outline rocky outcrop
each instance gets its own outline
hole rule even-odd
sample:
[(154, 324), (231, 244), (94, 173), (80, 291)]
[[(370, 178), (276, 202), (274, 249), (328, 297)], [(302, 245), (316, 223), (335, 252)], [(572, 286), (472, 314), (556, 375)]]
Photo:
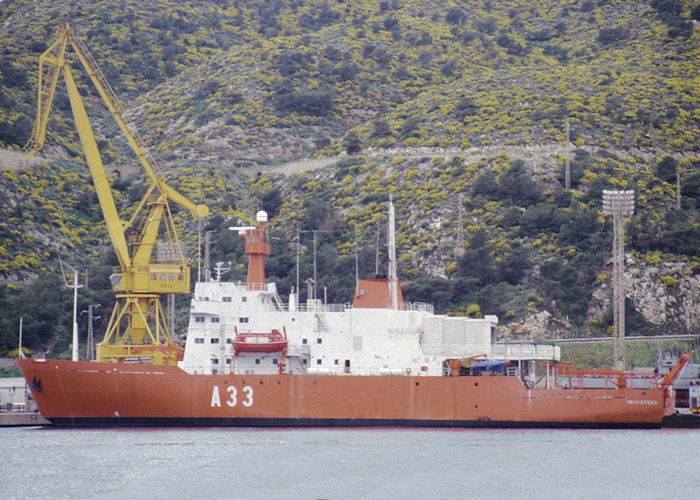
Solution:
[(497, 327), (497, 340), (520, 341), (532, 341), (538, 337), (555, 338), (565, 338), (570, 336), (570, 326), (564, 321), (556, 320), (549, 311), (539, 311), (539, 312), (508, 322)]
[[(696, 333), (700, 331), (700, 277), (688, 263), (676, 262), (661, 262), (652, 264), (627, 257), (627, 265), (623, 277), (626, 297), (632, 300), (636, 310), (642, 314), (646, 320), (655, 325), (672, 325), (679, 331), (667, 333)], [(589, 311), (589, 317), (594, 318), (601, 317), (609, 306), (612, 296), (610, 280), (605, 280), (593, 293), (594, 304)]]

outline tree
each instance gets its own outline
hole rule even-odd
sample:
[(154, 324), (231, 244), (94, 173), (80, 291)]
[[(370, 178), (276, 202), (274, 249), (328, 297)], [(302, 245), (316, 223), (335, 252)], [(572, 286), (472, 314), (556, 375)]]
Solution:
[(4, 285), (0, 289), (0, 310), (0, 319), (3, 328), (0, 332), (0, 351), (4, 351), (17, 346), (17, 337), (19, 316), (23, 317), (23, 345), (33, 350), (40, 349), (45, 346), (52, 340), (60, 337), (67, 343), (66, 333), (71, 331), (70, 323), (73, 319), (70, 315), (71, 303), (63, 283), (58, 275), (54, 273), (43, 273), (33, 283), (17, 292), (10, 293)]
[(388, 122), (384, 120), (378, 120), (373, 123), (373, 131), (371, 135), (374, 138), (378, 138), (385, 137), (393, 135), (392, 134), (391, 128)]
[(334, 104), (334, 90), (328, 86), (313, 90), (302, 90), (298, 91), (294, 90), (291, 82), (287, 81), (281, 84), (275, 91), (275, 105), (279, 111), (288, 112), (295, 112), (304, 115), (326, 116), (331, 110)]
[(613, 28), (601, 28), (598, 35), (597, 40), (600, 43), (604, 45), (609, 45), (615, 42), (629, 38), (629, 30), (623, 27), (615, 27)]
[(413, 280), (402, 287), (402, 292), (405, 300), (413, 302), (423, 302), (433, 304), (438, 312), (443, 311), (445, 307), (449, 302), (452, 296), (452, 285), (450, 281), (436, 276), (426, 276)]
[(362, 149), (362, 143), (356, 131), (352, 130), (347, 133), (344, 141), (345, 145), (346, 152), (349, 154), (354, 154), (360, 152)]
[(700, 3), (696, 5), (692, 8), (691, 14), (691, 18), (696, 21), (700, 21)]
[(475, 278), (480, 286), (493, 282), (496, 275), (493, 268), (493, 257), (487, 243), (487, 234), (483, 229), (479, 229), (474, 233), (470, 239), (470, 244), (464, 255), (458, 260), (457, 273), (458, 277)]
[(672, 183), (676, 183), (676, 171), (678, 162), (671, 155), (665, 155), (660, 158), (655, 167), (656, 175), (665, 182)]
[(530, 266), (530, 251), (521, 246), (517, 246), (502, 260), (498, 267), (498, 273), (501, 280), (513, 285), (518, 284), (523, 278), (527, 270)]
[(465, 11), (461, 8), (457, 7), (450, 7), (445, 15), (445, 21), (450, 24), (458, 25), (462, 25), (466, 19), (467, 16)]

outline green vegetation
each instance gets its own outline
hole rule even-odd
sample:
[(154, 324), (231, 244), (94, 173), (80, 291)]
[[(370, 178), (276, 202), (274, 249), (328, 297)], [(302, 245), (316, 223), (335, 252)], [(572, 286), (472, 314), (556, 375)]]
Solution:
[(20, 377), (22, 376), (21, 372), (18, 368), (14, 367), (16, 368), (4, 368), (0, 369), (0, 378), (16, 377)]
[[(512, 0), (461, 2), (295, 0), (119, 2), (6, 0), (0, 4), (0, 147), (18, 150), (29, 138), (35, 110), (38, 55), (48, 47), (62, 22), (72, 21), (146, 140), (169, 182), (191, 199), (206, 203), (213, 211), (202, 230), (214, 231), (211, 261), (232, 261), (235, 269), (226, 278), (243, 279), (245, 262), (240, 238), (222, 229), (262, 207), (270, 213), (274, 254), (267, 262), (268, 275), (284, 296), (296, 282), (296, 229), (320, 229), (316, 257), (321, 289), (327, 287), (329, 301), (344, 302), (352, 297), (357, 234), (361, 277), (374, 276), (376, 243), (384, 263), (386, 203), (391, 193), (397, 208), (399, 267), (407, 299), (435, 303), (439, 311), (455, 314), (495, 314), (510, 321), (545, 310), (577, 334), (608, 334), (613, 315), (593, 292), (609, 287), (608, 264), (612, 236), (611, 221), (600, 213), (602, 189), (635, 189), (636, 212), (626, 225), (626, 247), (636, 262), (653, 266), (663, 261), (682, 262), (690, 272), (667, 271), (657, 280), (667, 294), (679, 297), (700, 268), (700, 172), (697, 62), (700, 45), (688, 21), (698, 16), (696, 4), (679, 0), (640, 2), (555, 0), (537, 3)], [(48, 133), (48, 144), (66, 157), (32, 167), (0, 171), (0, 348), (1, 352), (15, 347), (18, 315), (25, 314), (28, 347), (65, 351), (71, 318), (69, 291), (56, 281), (58, 255), (90, 272), (90, 289), (81, 293), (81, 307), (101, 302), (104, 318), (111, 302), (108, 279), (113, 258), (63, 88), (60, 84)], [(81, 71), (76, 71), (108, 167), (138, 164)], [(123, 219), (145, 190), (140, 176), (119, 178), (112, 182)], [(628, 324), (633, 334), (685, 330), (673, 319), (653, 325), (628, 301)], [(283, 176), (273, 168), (281, 162), (313, 157), (335, 158), (331, 167)], [(572, 128), (571, 191), (564, 191), (564, 127), (568, 116)], [(196, 253), (198, 227), (182, 212), (175, 216), (192, 258)], [(300, 276), (312, 274), (312, 235), (302, 232)], [(464, 256), (455, 257), (459, 197), (464, 214)], [(680, 208), (676, 208), (676, 179), (680, 179)]]
[[(678, 355), (684, 352), (697, 351), (699, 340), (693, 341), (662, 341), (628, 340), (625, 345), (626, 360), (628, 367), (653, 367), (659, 354), (664, 352), (668, 352)], [(586, 369), (608, 368), (613, 365), (613, 349), (612, 342), (592, 342), (570, 343), (560, 343), (562, 363), (567, 364), (575, 364), (577, 368)]]
[[(223, 138), (243, 156), (263, 157), (265, 148), (283, 139), (301, 139), (307, 134), (332, 142), (318, 152), (333, 155), (344, 148), (344, 135), (354, 129), (364, 147), (421, 146), (459, 147), (498, 144), (525, 144), (561, 141), (561, 122), (569, 115), (576, 144), (615, 147), (662, 147), (670, 151), (684, 151), (698, 144), (695, 71), (699, 45), (690, 25), (691, 4), (677, 0), (583, 2), (580, 6), (562, 0), (529, 5), (515, 0), (494, 0), (458, 6), (448, 2), (402, 2), (278, 1), (159, 2), (157, 6), (131, 0), (112, 2), (57, 1), (49, 7), (35, 7), (36, 1), (7, 0), (0, 5), (0, 19), (7, 21), (0, 33), (0, 124), (0, 146), (23, 145), (32, 130), (36, 58), (46, 48), (61, 23), (71, 20), (83, 35), (111, 84), (123, 99), (139, 98), (135, 114), (158, 154), (170, 159), (178, 152), (213, 148), (220, 159), (231, 158), (211, 141)], [(65, 94), (57, 97), (64, 114), (57, 116), (49, 138), (76, 151)], [(319, 144), (307, 140), (295, 154), (309, 154)], [(83, 88), (90, 92), (85, 76), (80, 78)], [(371, 124), (385, 124), (381, 134)]]

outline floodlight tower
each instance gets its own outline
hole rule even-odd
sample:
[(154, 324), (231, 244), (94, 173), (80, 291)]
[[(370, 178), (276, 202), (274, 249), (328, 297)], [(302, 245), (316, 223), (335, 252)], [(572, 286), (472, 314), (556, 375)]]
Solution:
[(624, 340), (625, 332), (625, 316), (623, 280), (624, 253), (623, 248), (623, 217), (630, 217), (634, 211), (634, 191), (630, 190), (623, 191), (603, 190), (603, 211), (605, 215), (611, 215), (613, 219), (613, 298), (614, 332), (613, 339), (615, 370), (623, 370), (625, 366)]
[(571, 188), (570, 175), (570, 120), (567, 116), (566, 127), (566, 148), (565, 171), (565, 190), (569, 192)]

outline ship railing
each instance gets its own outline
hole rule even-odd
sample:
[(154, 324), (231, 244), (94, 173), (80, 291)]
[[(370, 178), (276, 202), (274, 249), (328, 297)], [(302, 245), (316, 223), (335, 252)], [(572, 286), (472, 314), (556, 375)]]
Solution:
[(656, 387), (661, 385), (663, 378), (663, 374), (653, 373), (639, 373), (625, 372), (613, 370), (575, 370), (565, 365), (553, 368), (557, 387), (565, 389), (611, 389), (638, 388), (642, 389)]
[(418, 311), (423, 312), (434, 313), (434, 305), (420, 302), (414, 302), (412, 303), (402, 303), (402, 310), (407, 311)]
[(492, 345), (491, 350), (491, 357), (498, 359), (507, 359), (513, 361), (542, 360), (559, 361), (561, 357), (561, 350), (558, 346), (543, 344), (519, 343), (497, 343)]
[(310, 303), (312, 304), (297, 304), (290, 309), (288, 305), (284, 305), (283, 310), (289, 311), (310, 312), (326, 312), (337, 313), (352, 309), (352, 307), (349, 303), (339, 304)]
[[(317, 303), (312, 302), (304, 304), (297, 304), (290, 309), (286, 304), (283, 309), (289, 311), (312, 312), (330, 312), (334, 313), (347, 311), (353, 309), (352, 304), (348, 302), (341, 304), (326, 304), (319, 302)], [(401, 310), (404, 311), (418, 311), (432, 313), (434, 312), (434, 305), (418, 302), (413, 303), (403, 303)]]
[(0, 405), (0, 413), (11, 412), (23, 412), (27, 411), (26, 407), (26, 403), (22, 402), (8, 402)]
[(244, 285), (246, 290), (253, 291), (261, 291), (266, 292), (271, 291), (276, 291), (276, 287), (274, 287), (274, 290), (270, 290), (270, 285), (274, 285), (271, 283), (257, 283), (253, 282), (251, 283), (247, 283)]
[(260, 283), (256, 282), (250, 283), (239, 281), (235, 283), (227, 283), (228, 285), (232, 284), (236, 286), (239, 290), (244, 291), (259, 291), (271, 293), (276, 293), (277, 291), (276, 284), (272, 282), (268, 283)]

